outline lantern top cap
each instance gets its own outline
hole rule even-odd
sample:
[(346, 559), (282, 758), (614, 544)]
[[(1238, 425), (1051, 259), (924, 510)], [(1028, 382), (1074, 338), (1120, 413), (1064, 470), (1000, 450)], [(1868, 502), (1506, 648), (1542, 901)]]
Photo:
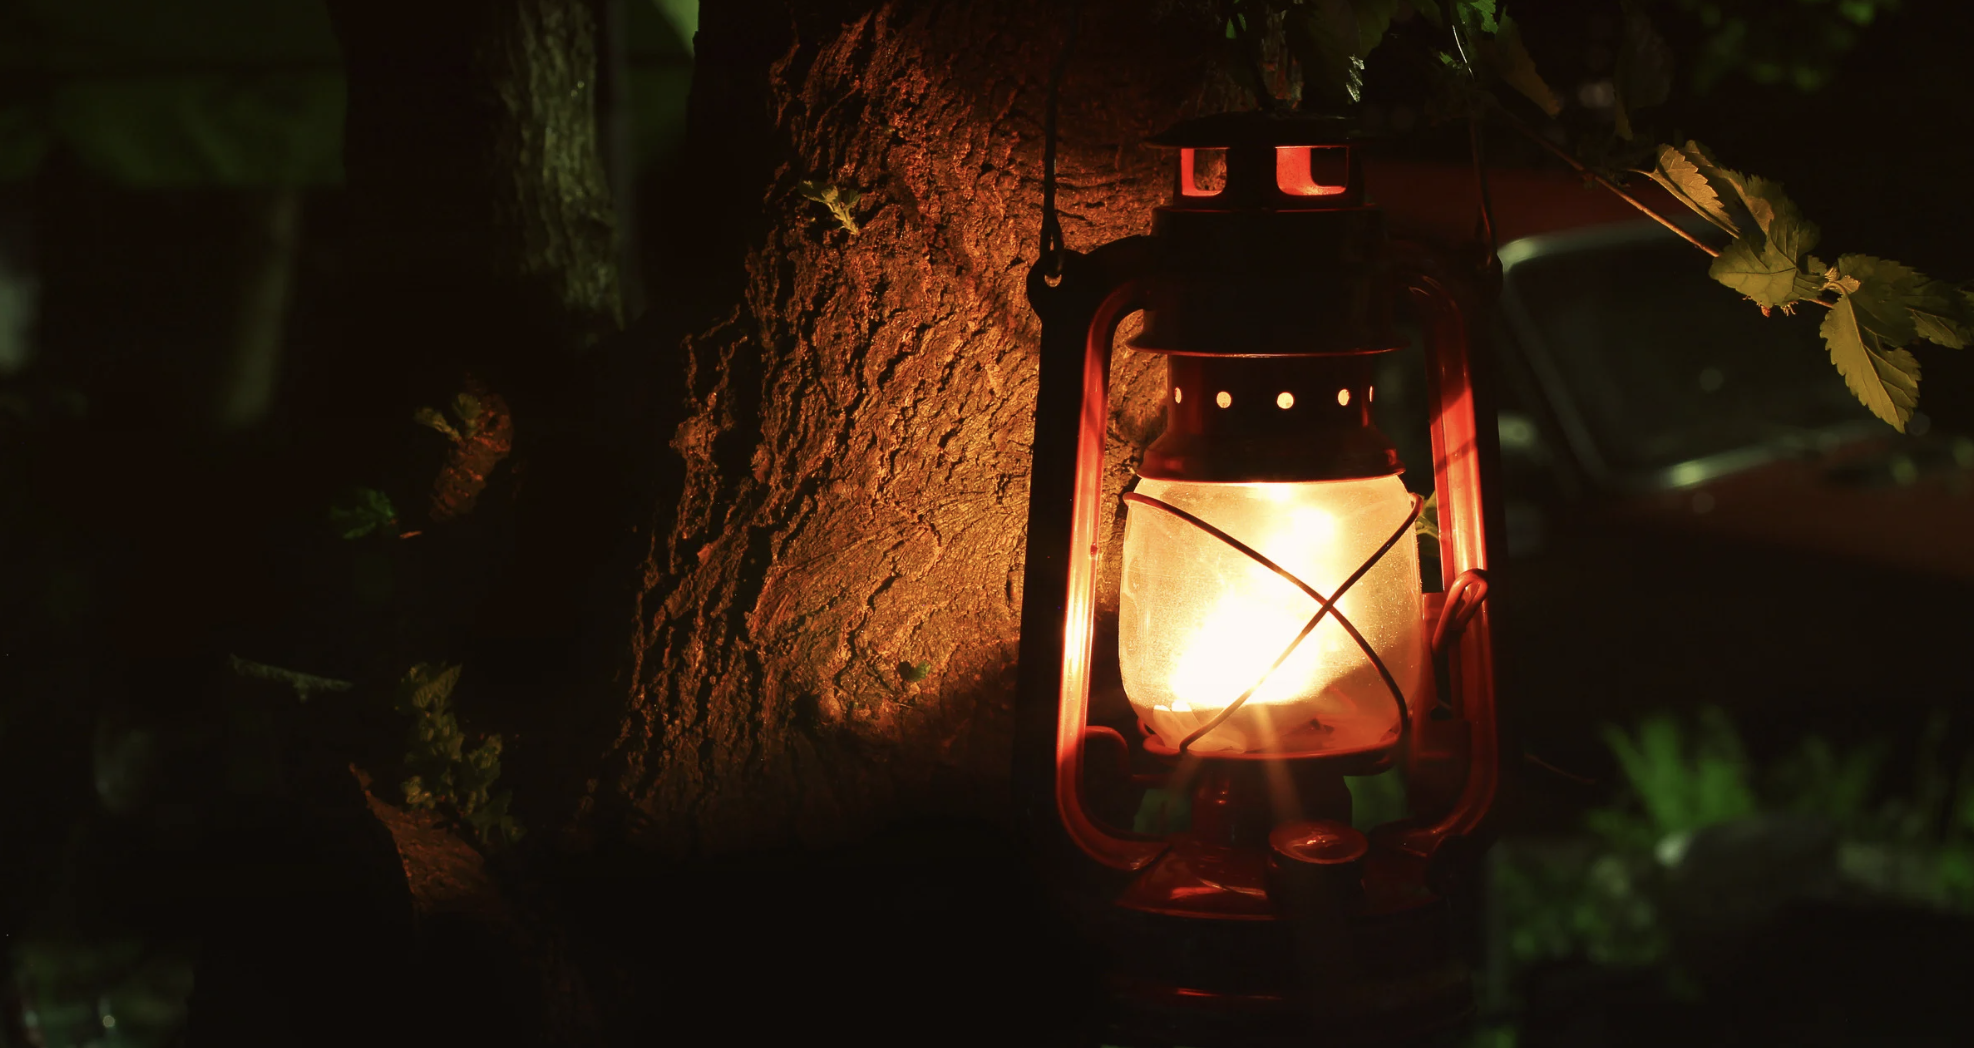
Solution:
[(1146, 141), (1153, 146), (1188, 148), (1276, 147), (1283, 146), (1333, 146), (1357, 143), (1369, 138), (1353, 116), (1336, 112), (1290, 110), (1217, 113), (1180, 122)]

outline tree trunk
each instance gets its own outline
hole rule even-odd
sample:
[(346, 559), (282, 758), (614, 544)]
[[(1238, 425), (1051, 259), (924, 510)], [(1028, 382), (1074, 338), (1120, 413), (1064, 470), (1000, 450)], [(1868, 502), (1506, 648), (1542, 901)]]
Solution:
[(587, 0), (447, 0), (409, 5), (385, 0), (331, 0), (329, 5), (343, 49), (350, 87), (344, 159), (353, 212), (352, 275), (357, 318), (351, 337), (354, 381), (376, 382), (380, 374), (406, 372), (428, 381), (457, 382), (455, 371), (469, 368), (511, 399), (567, 367), (567, 360), (619, 325), (612, 210), (596, 137), (596, 12)]
[[(1004, 808), (1038, 329), (1022, 286), (1036, 252), (1047, 81), (1067, 31), (1066, 5), (1020, 0), (933, 3), (734, 0), (702, 9), (683, 185), (661, 205), (676, 210), (680, 262), (663, 287), (673, 306), (644, 329), (644, 345), (678, 381), (667, 473), (649, 523), (606, 765), (579, 807), (578, 826), (670, 854), (849, 839), (906, 814), (998, 813)], [(1218, 29), (1209, 4), (1091, 2), (1061, 94), (1060, 209), (1072, 249), (1148, 230), (1148, 213), (1167, 191), (1160, 159), (1142, 140), (1180, 117), (1225, 105), (1226, 82), (1209, 64)], [(1158, 415), (1154, 397), (1128, 394), (1163, 374), (1157, 359), (1121, 354), (1110, 466), (1119, 483)], [(804, 180), (857, 191), (854, 232), (795, 189)]]

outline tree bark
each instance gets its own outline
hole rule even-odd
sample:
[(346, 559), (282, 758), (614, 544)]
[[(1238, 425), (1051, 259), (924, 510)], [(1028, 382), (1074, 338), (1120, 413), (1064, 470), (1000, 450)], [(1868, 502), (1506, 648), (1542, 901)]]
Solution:
[(331, 0), (329, 7), (343, 48), (349, 86), (345, 165), (353, 212), (353, 352), (369, 365), (346, 369), (374, 383), (380, 372), (406, 372), (444, 385), (467, 367), (512, 398), (565, 369), (570, 358), (619, 325), (611, 201), (598, 150), (596, 106), (596, 13), (588, 0), (447, 0), (409, 5), (382, 0)]
[[(998, 814), (1004, 809), (1038, 330), (1022, 286), (1036, 252), (1047, 79), (1064, 41), (1067, 6), (1031, 0), (959, 3), (736, 0), (703, 8), (686, 152), (689, 178), (662, 206), (676, 209), (680, 265), (666, 280), (673, 306), (645, 329), (643, 343), (682, 387), (661, 420), (670, 451), (649, 521), (617, 683), (607, 761), (578, 806), (577, 827), (674, 855), (850, 839), (906, 814)], [(1160, 156), (1140, 142), (1174, 120), (1231, 101), (1210, 62), (1218, 31), (1210, 4), (1091, 2), (1061, 94), (1060, 209), (1072, 249), (1143, 231), (1166, 190)], [(1120, 354), (1110, 467), (1119, 484), (1157, 421), (1158, 359)], [(860, 192), (854, 233), (795, 190), (805, 180)]]

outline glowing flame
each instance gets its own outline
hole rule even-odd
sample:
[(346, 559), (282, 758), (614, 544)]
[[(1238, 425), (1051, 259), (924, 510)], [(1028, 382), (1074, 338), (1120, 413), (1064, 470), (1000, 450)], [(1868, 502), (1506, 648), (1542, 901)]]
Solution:
[[(1169, 514), (1134, 504), (1127, 532), (1120, 612), (1119, 658), (1126, 694), (1147, 725), (1168, 745), (1175, 746), (1253, 688), (1241, 710), (1192, 744), (1196, 751), (1265, 750), (1293, 734), (1293, 746), (1346, 750), (1369, 748), (1395, 737), (1397, 718), (1389, 688), (1335, 616), (1327, 616), (1270, 672), (1323, 605), (1296, 584)], [(1318, 593), (1329, 597), (1370, 558), (1409, 512), (1411, 499), (1395, 476), (1352, 481), (1227, 484), (1141, 480), (1138, 491), (1207, 520), (1253, 548)], [(1409, 695), (1417, 682), (1420, 660), (1417, 560), (1412, 544), (1400, 542), (1372, 567), (1339, 604), (1388, 665), (1398, 686)]]

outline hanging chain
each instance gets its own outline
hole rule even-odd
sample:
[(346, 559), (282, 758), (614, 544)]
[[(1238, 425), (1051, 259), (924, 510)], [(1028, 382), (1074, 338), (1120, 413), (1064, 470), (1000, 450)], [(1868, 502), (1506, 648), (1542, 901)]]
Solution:
[(1039, 263), (1044, 274), (1052, 283), (1060, 277), (1067, 251), (1056, 207), (1056, 156), (1059, 101), (1061, 84), (1072, 56), (1081, 22), (1081, 0), (1070, 0), (1068, 7), (1068, 28), (1062, 49), (1050, 75), (1044, 121), (1044, 167), (1042, 189), (1042, 216), (1039, 247)]

